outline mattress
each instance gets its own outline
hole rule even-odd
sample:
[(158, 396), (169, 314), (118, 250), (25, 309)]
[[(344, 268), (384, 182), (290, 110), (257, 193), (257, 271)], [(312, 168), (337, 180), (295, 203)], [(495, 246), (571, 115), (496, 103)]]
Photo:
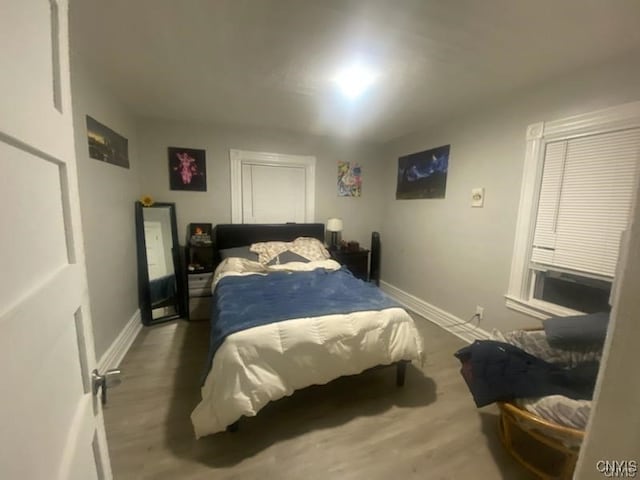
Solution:
[[(220, 432), (243, 416), (253, 416), (269, 402), (290, 395), (296, 390), (315, 384), (324, 384), (340, 376), (356, 374), (374, 366), (391, 364), (402, 360), (424, 362), (424, 352), (421, 339), (412, 319), (403, 308), (394, 307), (376, 311), (364, 311), (291, 319), (247, 329), (230, 335), (218, 349), (211, 364), (211, 369), (201, 390), (201, 400), (191, 415), (196, 437)], [(266, 275), (274, 271), (300, 271), (321, 268), (339, 270), (340, 265), (332, 260), (303, 263), (296, 262), (268, 267), (248, 260), (233, 258), (224, 261), (215, 272), (213, 289), (223, 277), (230, 275)]]

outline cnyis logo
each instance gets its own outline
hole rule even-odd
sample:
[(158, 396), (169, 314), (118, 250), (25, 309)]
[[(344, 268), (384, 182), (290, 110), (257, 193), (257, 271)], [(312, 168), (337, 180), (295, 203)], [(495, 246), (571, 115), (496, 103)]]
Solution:
[(596, 463), (596, 469), (606, 477), (613, 478), (634, 478), (637, 476), (638, 468), (638, 464), (636, 460), (601, 460)]

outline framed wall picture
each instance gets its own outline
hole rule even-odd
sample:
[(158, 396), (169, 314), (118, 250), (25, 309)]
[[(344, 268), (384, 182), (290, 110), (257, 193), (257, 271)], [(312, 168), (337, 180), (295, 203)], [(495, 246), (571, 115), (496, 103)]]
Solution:
[(416, 199), (445, 198), (447, 173), (449, 160), (450, 145), (447, 145), (399, 157), (398, 163), (396, 199)]
[(170, 190), (206, 191), (206, 161), (205, 150), (175, 147), (168, 147)]
[(362, 171), (359, 164), (346, 161), (338, 161), (338, 171), (337, 178), (338, 196), (345, 197), (360, 197), (362, 189)]
[(94, 159), (129, 169), (130, 167), (128, 155), (128, 139), (117, 133), (88, 115), (86, 115), (86, 123), (89, 153), (90, 158)]
[(212, 246), (212, 223), (190, 223), (189, 226), (189, 244), (195, 246)]

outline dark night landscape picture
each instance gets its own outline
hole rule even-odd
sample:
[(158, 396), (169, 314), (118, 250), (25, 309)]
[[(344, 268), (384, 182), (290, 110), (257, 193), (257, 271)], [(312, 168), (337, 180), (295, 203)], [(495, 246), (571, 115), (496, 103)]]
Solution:
[(120, 167), (129, 168), (128, 148), (128, 140), (114, 131), (87, 115), (86, 118), (89, 152), (89, 156), (94, 159), (120, 166)]
[(398, 171), (396, 199), (445, 198), (447, 172), (448, 168), (450, 145), (440, 147), (400, 157), (398, 161)]

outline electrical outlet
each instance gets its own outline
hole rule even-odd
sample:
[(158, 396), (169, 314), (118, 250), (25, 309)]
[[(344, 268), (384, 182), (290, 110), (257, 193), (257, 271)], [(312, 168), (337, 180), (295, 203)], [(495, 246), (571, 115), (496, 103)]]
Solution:
[(484, 311), (484, 307), (478, 305), (477, 307), (476, 305), (476, 315), (478, 316), (478, 320), (481, 321), (483, 319)]

